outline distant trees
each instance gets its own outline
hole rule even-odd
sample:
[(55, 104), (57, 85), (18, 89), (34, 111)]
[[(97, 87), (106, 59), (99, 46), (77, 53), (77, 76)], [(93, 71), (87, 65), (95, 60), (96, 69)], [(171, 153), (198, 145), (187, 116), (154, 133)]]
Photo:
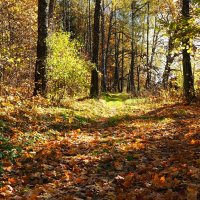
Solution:
[[(0, 9), (0, 45), (1, 85), (6, 84), (19, 87), (26, 85), (27, 88), (34, 89), (34, 95), (44, 95), (52, 85), (46, 70), (46, 61), (48, 56), (53, 54), (50, 49), (47, 53), (46, 38), (61, 30), (64, 32), (70, 32), (69, 44), (73, 39), (82, 45), (73, 46), (81, 60), (92, 61), (96, 68), (87, 68), (92, 70), (91, 75), (84, 78), (91, 82), (90, 92), (87, 86), (86, 92), (93, 98), (98, 97), (100, 91), (105, 92), (124, 92), (125, 90), (135, 96), (154, 92), (159, 84), (160, 89), (162, 83), (165, 90), (169, 89), (170, 78), (177, 77), (179, 89), (183, 85), (184, 94), (187, 100), (193, 99), (195, 81), (197, 81), (198, 73), (197, 63), (199, 52), (198, 43), (194, 41), (199, 32), (195, 25), (199, 21), (198, 10), (199, 4), (197, 0), (165, 1), (154, 0), (150, 1), (142, 0), (71, 0), (37, 0), (29, 1), (4, 0)], [(75, 63), (74, 67), (69, 63), (70, 68), (79, 74)], [(37, 17), (34, 11), (38, 7), (38, 28), (36, 21)], [(65, 49), (59, 53), (66, 57)], [(181, 60), (183, 67), (179, 64)], [(63, 78), (64, 73), (59, 76)], [(37, 52), (36, 49), (36, 39), (37, 41)], [(51, 66), (56, 66), (55, 62)]]

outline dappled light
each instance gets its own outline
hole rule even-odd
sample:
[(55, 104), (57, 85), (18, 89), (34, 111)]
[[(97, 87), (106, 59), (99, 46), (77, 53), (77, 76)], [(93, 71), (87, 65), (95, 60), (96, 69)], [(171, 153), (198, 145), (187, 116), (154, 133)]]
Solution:
[[(2, 167), (4, 174), (1, 178), (3, 185), (0, 191), (1, 197), (15, 199), (21, 197), (28, 199), (73, 199), (77, 198), (108, 199), (167, 199), (171, 198), (184, 199), (186, 195), (191, 195), (198, 190), (200, 175), (199, 164), (199, 146), (200, 142), (199, 131), (199, 106), (185, 106), (181, 104), (163, 105), (162, 103), (146, 102), (144, 107), (139, 107), (143, 99), (127, 99), (119, 95), (111, 97), (99, 100), (87, 100), (83, 102), (73, 102), (65, 107), (59, 108), (46, 103), (42, 99), (36, 103), (32, 101), (24, 101), (20, 106), (10, 101), (9, 106), (2, 103), (1, 114), (1, 119), (2, 128), (9, 137), (14, 146), (22, 149), (17, 153), (21, 156), (12, 162), (3, 158)], [(116, 97), (121, 104), (111, 106), (110, 102), (116, 102)], [(89, 109), (93, 101), (93, 109)], [(132, 104), (126, 104), (127, 100)], [(82, 109), (76, 110), (77, 106)]]
[(73, 0), (0, 0), (0, 200), (189, 200), (200, 200), (200, 61), (200, 0)]

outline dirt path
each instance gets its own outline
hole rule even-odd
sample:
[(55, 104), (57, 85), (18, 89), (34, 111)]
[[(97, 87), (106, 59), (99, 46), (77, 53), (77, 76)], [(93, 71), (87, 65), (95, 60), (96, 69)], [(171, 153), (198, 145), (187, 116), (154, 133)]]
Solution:
[(27, 153), (17, 160), (14, 165), (5, 167), (5, 174), (2, 178), (4, 185), (1, 190), (1, 199), (25, 199), (29, 200), (40, 199), (46, 199), (51, 200), (58, 199), (62, 200), (67, 199), (91, 199), (96, 200), (101, 199), (110, 200), (114, 199), (125, 200), (144, 200), (142, 199), (153, 200), (182, 200), (186, 199), (191, 200), (200, 199), (200, 109), (196, 106), (189, 106), (176, 105), (159, 108), (143, 115), (137, 114), (121, 117), (118, 121), (111, 124), (109, 119), (104, 118), (95, 123), (82, 128), (73, 130), (69, 132), (62, 131), (59, 136), (55, 136), (54, 140), (49, 140), (44, 143), (36, 145), (33, 150), (27, 146)]

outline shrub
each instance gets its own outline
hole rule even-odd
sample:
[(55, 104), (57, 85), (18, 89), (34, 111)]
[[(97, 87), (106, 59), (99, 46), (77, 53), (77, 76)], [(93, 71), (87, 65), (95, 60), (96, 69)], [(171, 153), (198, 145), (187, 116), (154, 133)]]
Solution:
[(73, 96), (77, 94), (83, 94), (87, 93), (89, 88), (90, 82), (90, 72), (93, 65), (88, 61), (85, 60), (81, 54), (81, 47), (80, 43), (76, 40), (70, 40), (70, 34), (62, 32), (58, 32), (53, 34), (48, 38), (47, 42), (49, 49), (49, 55), (47, 61), (47, 65), (48, 65), (47, 69), (48, 87), (48, 92), (50, 96), (57, 99), (61, 99), (67, 95), (69, 96)]

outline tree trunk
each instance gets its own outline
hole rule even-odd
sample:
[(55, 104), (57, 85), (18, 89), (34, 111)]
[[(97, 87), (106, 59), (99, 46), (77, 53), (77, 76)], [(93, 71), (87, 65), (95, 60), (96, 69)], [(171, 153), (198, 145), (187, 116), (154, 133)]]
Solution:
[(91, 4), (90, 0), (88, 0), (87, 3), (87, 32), (86, 36), (87, 34), (86, 41), (86, 49), (88, 56), (89, 54), (90, 60), (92, 57), (92, 49), (91, 51), (92, 43), (92, 35), (91, 20)]
[(149, 64), (149, 35), (150, 21), (150, 17), (149, 10), (150, 4), (148, 1), (147, 6), (147, 48), (146, 63), (147, 71), (147, 75), (145, 87), (147, 89), (151, 88), (150, 87), (150, 81), (151, 83), (150, 76), (150, 69), (151, 71)]
[(93, 50), (92, 61), (96, 66), (96, 68), (92, 70), (91, 79), (90, 97), (93, 98), (97, 98), (99, 94), (99, 90), (98, 71), (98, 63), (99, 45), (99, 34), (100, 30), (99, 29), (100, 19), (101, 1), (102, 0), (96, 0), (95, 6), (94, 21), (93, 41)]
[(63, 31), (65, 31), (66, 33), (67, 29), (67, 0), (63, 0), (63, 23), (62, 21), (63, 25)]
[[(189, 37), (187, 34), (187, 32), (183, 32), (183, 37), (182, 42), (184, 49), (182, 50), (183, 58), (183, 66), (184, 88), (184, 95), (186, 99), (186, 100), (189, 104), (193, 99), (195, 97), (194, 84), (190, 57), (190, 53), (188, 51), (190, 47), (189, 38)], [(183, 22), (184, 27), (188, 27), (189, 26), (189, 22), (188, 21), (190, 18), (190, 12), (189, 14), (190, 8), (190, 0), (182, 0), (182, 12)]]
[(106, 92), (105, 89), (106, 91), (105, 87), (106, 89), (105, 82), (106, 71), (105, 66), (105, 49), (104, 45), (105, 41), (105, 9), (104, 0), (102, 0), (102, 5), (101, 20), (101, 50), (102, 58), (101, 56), (102, 60), (101, 58), (102, 70), (101, 68), (102, 74), (102, 88), (101, 88), (103, 92)]
[(48, 0), (39, 0), (38, 3), (38, 32), (37, 51), (37, 57), (35, 69), (35, 82), (34, 93), (32, 94), (36, 95), (40, 94), (40, 95), (44, 96), (46, 91), (46, 68), (47, 50), (47, 46), (46, 41), (48, 34)]
[(49, 1), (49, 5), (48, 20), (48, 26), (50, 33), (53, 29), (53, 18), (55, 6), (56, 1), (55, 0), (51, 0)]
[[(151, 52), (151, 55), (149, 63), (150, 73), (149, 78), (150, 76), (150, 81), (152, 81), (152, 77), (153, 73), (152, 75), (153, 70), (155, 70), (155, 67), (153, 66), (154, 60), (155, 55), (158, 42), (159, 32), (160, 34), (160, 28), (157, 24), (157, 16), (155, 16), (155, 23), (154, 27), (153, 40)], [(159, 30), (156, 30), (157, 29)]]
[(134, 1), (132, 1), (131, 8), (132, 11), (131, 12), (132, 19), (131, 20), (132, 25), (131, 26), (131, 33), (132, 31), (131, 36), (131, 60), (130, 75), (130, 91), (134, 96), (135, 94), (135, 78), (134, 74), (135, 70), (135, 57), (134, 42), (134, 7), (135, 7), (134, 5)]
[(122, 31), (122, 59), (121, 74), (121, 88), (120, 92), (123, 92), (124, 86), (124, 61), (125, 55), (124, 40), (124, 34)]
[(89, 49), (89, 53), (91, 59), (92, 57), (92, 32), (91, 17), (91, 4), (90, 0), (88, 0), (88, 15), (89, 13), (88, 18), (88, 35)]
[(105, 53), (105, 75), (103, 76), (102, 83), (102, 87), (104, 92), (107, 92), (107, 74), (108, 58), (109, 56), (110, 42), (112, 30), (112, 26), (113, 14), (113, 7), (110, 14), (109, 24), (108, 33), (107, 39), (107, 43)]
[(168, 89), (169, 82), (169, 78), (171, 70), (170, 65), (171, 65), (173, 61), (175, 56), (172, 56), (171, 52), (173, 47), (172, 39), (172, 35), (169, 37), (168, 46), (166, 58), (166, 60), (165, 69), (163, 75), (163, 85), (164, 89)]

